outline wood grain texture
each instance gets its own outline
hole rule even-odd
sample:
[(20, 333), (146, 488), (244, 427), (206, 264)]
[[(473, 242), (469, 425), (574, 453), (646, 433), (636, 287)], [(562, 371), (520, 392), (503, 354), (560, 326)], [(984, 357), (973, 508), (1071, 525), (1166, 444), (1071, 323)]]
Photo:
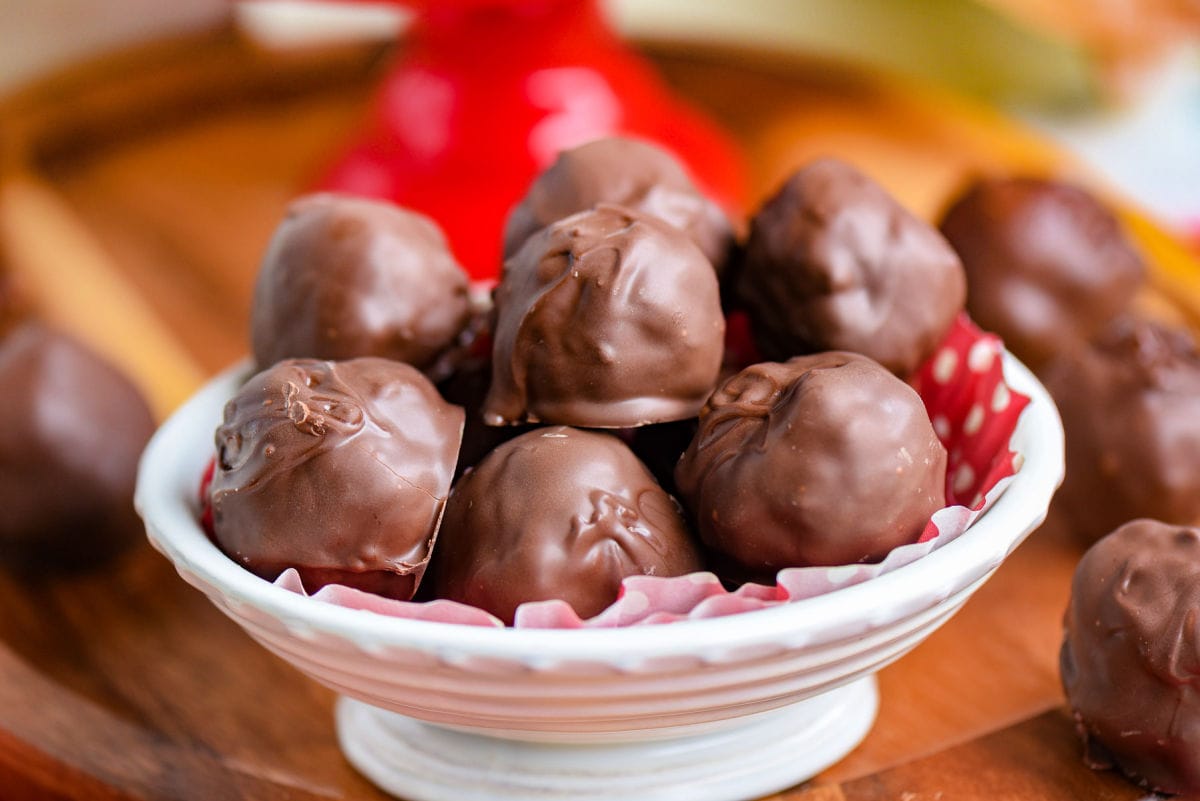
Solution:
[[(276, 56), (255, 52), (226, 29), (187, 40), (157, 44), (60, 76), (0, 105), (0, 180), (29, 176), (54, 195), (53, 218), (85, 233), (89, 258), (113, 280), (107, 296), (118, 310), (144, 309), (137, 334), (113, 337), (167, 399), (196, 378), (170, 371), (186, 358), (196, 374), (210, 374), (244, 355), (251, 286), (262, 250), (287, 201), (306, 186), (316, 166), (346, 137), (363, 110), (384, 54), (378, 48)], [(86, 575), (35, 578), (0, 575), (0, 786), (26, 798), (169, 799), (383, 798), (347, 765), (336, 747), (332, 721), (333, 696), (261, 648), (179, 578), (164, 560), (143, 544), (107, 569)], [(860, 748), (813, 783), (778, 796), (780, 800), (1135, 798), (1121, 779), (1087, 772), (1062, 707), (1056, 660), (1069, 577), (1082, 549), (1060, 525), (1035, 532), (956, 617), (904, 659), (880, 673), (882, 703), (878, 723)], [(720, 119), (747, 145), (753, 168), (753, 198), (761, 198), (795, 165), (817, 153), (839, 154), (865, 167), (921, 213), (932, 215), (968, 173), (1015, 170), (1078, 175), (1078, 167), (1004, 119), (949, 98), (823, 64), (769, 63), (736, 52), (682, 52), (659, 46), (654, 51), (669, 80)], [(54, 257), (69, 258), (48, 244), (8, 253), (17, 277), (55, 268)], [(46, 314), (62, 313), (66, 288), (41, 292), (36, 300)]]
[(1024, 722), (920, 760), (831, 788), (819, 786), (782, 795), (779, 801), (823, 801), (834, 798), (846, 801), (951, 801), (955, 799), (989, 799), (993, 801), (1133, 801), (1147, 797), (1146, 793), (1112, 771), (1093, 771), (1083, 764), (1072, 718), (1064, 709), (1054, 709)]
[(120, 790), (119, 798), (171, 799), (383, 798), (343, 761), (337, 748), (332, 727), (333, 696), (260, 647), (175, 574), (168, 562), (143, 544), (99, 574), (33, 578), (0, 575), (0, 595), (6, 607), (0, 627), (0, 776), (12, 775), (73, 797), (91, 797), (94, 786)]

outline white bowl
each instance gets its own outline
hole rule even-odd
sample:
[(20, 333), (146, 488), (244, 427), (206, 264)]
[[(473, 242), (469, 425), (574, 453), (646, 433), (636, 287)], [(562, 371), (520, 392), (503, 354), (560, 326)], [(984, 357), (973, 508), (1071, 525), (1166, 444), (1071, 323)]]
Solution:
[(1054, 405), (1029, 370), (1005, 353), (1003, 370), (1010, 386), (1030, 397), (1012, 443), (1024, 456), (1024, 465), (996, 504), (958, 539), (891, 573), (811, 599), (727, 617), (621, 629), (551, 630), (488, 628), (398, 619), (322, 603), (275, 586), (238, 567), (212, 544), (197, 523), (199, 479), (213, 452), (213, 430), (245, 369), (232, 370), (211, 381), (162, 426), (148, 446), (140, 467), (136, 501), (152, 543), (174, 563), (179, 573), (263, 645), (344, 697), (338, 708), (338, 733), (347, 758), (382, 788), (415, 801), (462, 799), (689, 799), (696, 801), (752, 798), (795, 785), (843, 757), (867, 734), (878, 706), (873, 673), (907, 652), (948, 619), (1042, 520), (1063, 472), (1062, 428)]

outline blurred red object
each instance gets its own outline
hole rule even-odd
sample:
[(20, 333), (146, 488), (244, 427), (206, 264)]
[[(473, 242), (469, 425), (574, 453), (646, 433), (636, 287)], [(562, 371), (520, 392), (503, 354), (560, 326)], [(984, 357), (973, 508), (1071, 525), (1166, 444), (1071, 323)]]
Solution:
[(605, 22), (595, 0), (391, 0), (418, 12), (400, 61), (384, 79), (364, 131), (319, 181), (321, 188), (385, 198), (430, 215), (441, 224), (460, 260), (476, 280), (495, 277), (500, 267), (501, 233), (508, 211), (521, 198), (533, 177), (552, 162), (560, 151), (595, 138), (618, 133), (639, 136), (669, 147), (689, 166), (700, 186), (735, 213), (744, 199), (744, 166), (733, 141), (700, 113), (673, 96), (651, 65), (620, 41)]

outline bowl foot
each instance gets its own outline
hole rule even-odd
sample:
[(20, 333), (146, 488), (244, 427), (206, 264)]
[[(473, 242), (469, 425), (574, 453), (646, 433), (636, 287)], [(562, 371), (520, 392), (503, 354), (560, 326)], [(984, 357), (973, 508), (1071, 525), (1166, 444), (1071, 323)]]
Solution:
[(873, 675), (781, 709), (755, 715), (708, 733), (633, 742), (577, 743), (529, 742), (442, 728), (343, 697), (336, 708), (339, 742), (348, 760), (381, 789), (410, 801), (527, 801), (531, 798), (612, 801), (635, 798), (644, 801), (742, 801), (785, 789), (812, 777), (850, 752), (872, 727), (878, 704), (877, 685)]

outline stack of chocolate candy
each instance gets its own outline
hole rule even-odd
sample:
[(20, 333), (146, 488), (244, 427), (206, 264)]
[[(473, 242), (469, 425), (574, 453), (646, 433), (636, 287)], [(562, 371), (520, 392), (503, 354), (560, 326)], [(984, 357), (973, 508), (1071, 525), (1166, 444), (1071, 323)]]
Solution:
[[(402, 599), (446, 598), (478, 606), (509, 623), (524, 602), (563, 598), (584, 618), (612, 604), (626, 575), (677, 576), (710, 567), (728, 581), (771, 580), (779, 568), (881, 560), (893, 547), (918, 540), (933, 512), (945, 505), (946, 455), (919, 397), (904, 381), (932, 352), (963, 306), (966, 282), (958, 259), (942, 235), (901, 208), (882, 188), (846, 164), (827, 159), (800, 170), (752, 219), (747, 240), (737, 248), (728, 217), (698, 191), (672, 156), (644, 142), (612, 138), (563, 153), (512, 212), (504, 244), (507, 261), (490, 300), (472, 309), (467, 281), (431, 220), (373, 201), (326, 195), (297, 200), (266, 251), (254, 302), (252, 341), (260, 370), (227, 406), (210, 493), (215, 541), (231, 558), (268, 580), (294, 567), (310, 591), (332, 581)], [(726, 314), (746, 314), (758, 349), (778, 361), (740, 365), (726, 346)]]
[(1200, 794), (1200, 703), (1195, 692), (1200, 673), (1200, 530), (1190, 527), (1200, 522), (1200, 356), (1190, 334), (1141, 315), (1134, 297), (1144, 282), (1145, 266), (1111, 211), (1079, 187), (1031, 177), (976, 181), (948, 210), (941, 227), (962, 257), (969, 283), (968, 307), (976, 320), (1000, 333), (1015, 353), (1039, 371), (1061, 411), (1066, 435), (1066, 477), (1056, 504), (1073, 531), (1092, 545), (1078, 566), (1065, 619), (1060, 662), (1063, 685), (1085, 745), (1085, 761), (1097, 768), (1116, 767), (1147, 789), (1175, 793)]
[(1010, 349), (1040, 374), (1061, 412), (1066, 435), (1067, 476), (1056, 503), (1075, 531), (1090, 543), (1135, 517), (1154, 517), (1184, 525), (1200, 521), (1200, 356), (1190, 334), (1141, 315), (1135, 300), (1146, 273), (1142, 258), (1126, 237), (1118, 220), (1098, 199), (1079, 187), (1048, 180), (1024, 177), (983, 179), (974, 183), (949, 207), (940, 226), (963, 260), (968, 282), (968, 310), (978, 323), (1000, 334)]

